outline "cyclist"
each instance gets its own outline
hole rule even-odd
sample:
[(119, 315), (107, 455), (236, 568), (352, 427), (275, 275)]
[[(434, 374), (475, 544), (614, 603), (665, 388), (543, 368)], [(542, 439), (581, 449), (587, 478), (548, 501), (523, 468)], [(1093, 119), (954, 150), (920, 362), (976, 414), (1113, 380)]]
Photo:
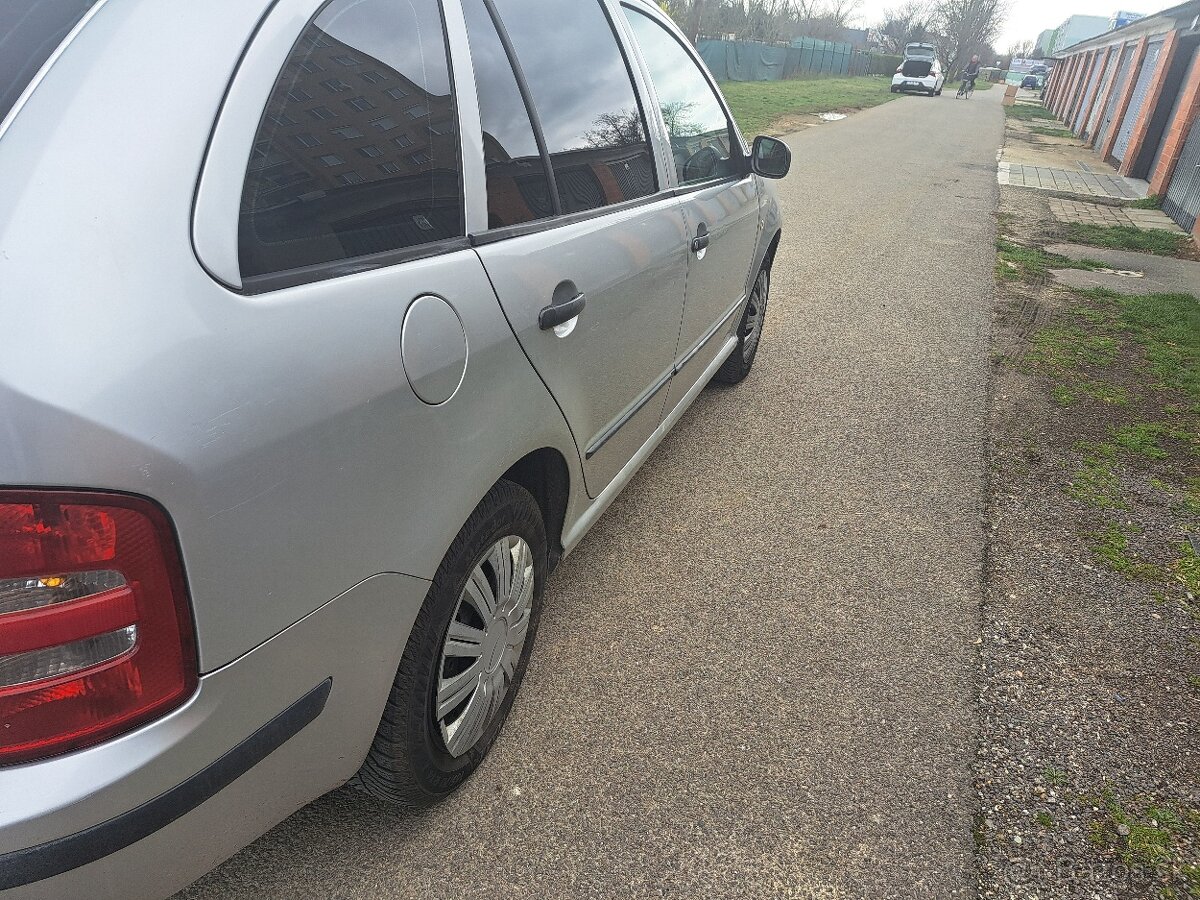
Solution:
[(963, 73), (963, 87), (968, 92), (974, 90), (974, 84), (980, 69), (980, 58), (977, 54), (972, 56)]

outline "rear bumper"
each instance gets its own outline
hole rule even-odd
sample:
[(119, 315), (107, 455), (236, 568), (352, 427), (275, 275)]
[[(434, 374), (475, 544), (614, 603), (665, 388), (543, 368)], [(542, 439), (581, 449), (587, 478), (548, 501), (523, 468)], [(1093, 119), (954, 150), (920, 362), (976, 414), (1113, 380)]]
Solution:
[(924, 91), (935, 90), (937, 86), (937, 76), (930, 76), (921, 78), (905, 77), (902, 75), (894, 75), (892, 82), (892, 89), (898, 91)]
[(0, 884), (6, 900), (66, 898), (162, 898), (184, 887), (300, 807), (350, 778), (365, 758), (415, 615), (429, 586), (427, 581), (388, 573), (370, 578), (236, 661), (202, 678), (198, 691), (185, 706), (160, 720), (100, 746), (46, 761), (0, 769)]

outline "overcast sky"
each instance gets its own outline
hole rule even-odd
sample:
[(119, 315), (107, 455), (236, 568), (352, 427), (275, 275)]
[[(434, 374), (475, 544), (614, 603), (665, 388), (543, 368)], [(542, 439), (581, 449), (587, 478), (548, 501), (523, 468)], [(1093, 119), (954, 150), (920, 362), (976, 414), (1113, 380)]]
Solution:
[[(1013, 43), (1025, 40), (1035, 40), (1041, 30), (1056, 27), (1073, 14), (1110, 17), (1117, 10), (1150, 13), (1176, 5), (1180, 1), (1166, 2), (1159, 0), (1124, 0), (1124, 5), (1116, 5), (1123, 0), (1010, 0), (1011, 9), (995, 47), (1002, 52)], [(902, 5), (904, 0), (863, 0), (859, 15), (860, 25), (875, 25), (881, 19), (884, 10)]]

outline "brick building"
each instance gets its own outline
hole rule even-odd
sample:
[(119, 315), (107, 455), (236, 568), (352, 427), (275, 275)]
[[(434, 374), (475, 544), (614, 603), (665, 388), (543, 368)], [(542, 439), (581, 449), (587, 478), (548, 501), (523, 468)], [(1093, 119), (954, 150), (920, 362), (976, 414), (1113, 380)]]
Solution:
[(1200, 120), (1200, 0), (1193, 0), (1077, 43), (1056, 54), (1058, 60), (1044, 95), (1044, 103), (1100, 157), (1118, 167), (1121, 175), (1147, 180), (1150, 192), (1163, 198), (1163, 209), (1186, 230), (1195, 230), (1200, 210)]

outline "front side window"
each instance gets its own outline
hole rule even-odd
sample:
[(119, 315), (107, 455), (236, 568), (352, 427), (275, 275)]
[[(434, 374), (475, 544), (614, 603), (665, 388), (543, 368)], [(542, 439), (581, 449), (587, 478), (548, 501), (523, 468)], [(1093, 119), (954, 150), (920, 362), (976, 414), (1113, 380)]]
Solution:
[(586, 211), (650, 195), (657, 191), (656, 179), (646, 127), (625, 58), (600, 3), (595, 0), (573, 0), (566, 15), (561, 0), (494, 0), (500, 16), (511, 39), (545, 137), (563, 213)]
[[(318, 13), (294, 47), (277, 80), (261, 122), (243, 190), (239, 223), (239, 255), (243, 277), (248, 278), (407, 248), (464, 235), (457, 116), (453, 97), (439, 0), (332, 0)], [(408, 150), (380, 142), (380, 132), (392, 129), (400, 117), (412, 118), (413, 98), (420, 98), (420, 125)], [(357, 95), (333, 107), (320, 99), (348, 88), (353, 79)], [(402, 105), (384, 88), (402, 84), (408, 97)], [(315, 122), (328, 122), (325, 141), (314, 138)], [(346, 73), (330, 80), (328, 71)]]
[(630, 8), (623, 7), (648, 67), (668, 133), (679, 184), (688, 185), (737, 174), (741, 149), (732, 125), (711, 86), (691, 56), (673, 35), (651, 17)]

